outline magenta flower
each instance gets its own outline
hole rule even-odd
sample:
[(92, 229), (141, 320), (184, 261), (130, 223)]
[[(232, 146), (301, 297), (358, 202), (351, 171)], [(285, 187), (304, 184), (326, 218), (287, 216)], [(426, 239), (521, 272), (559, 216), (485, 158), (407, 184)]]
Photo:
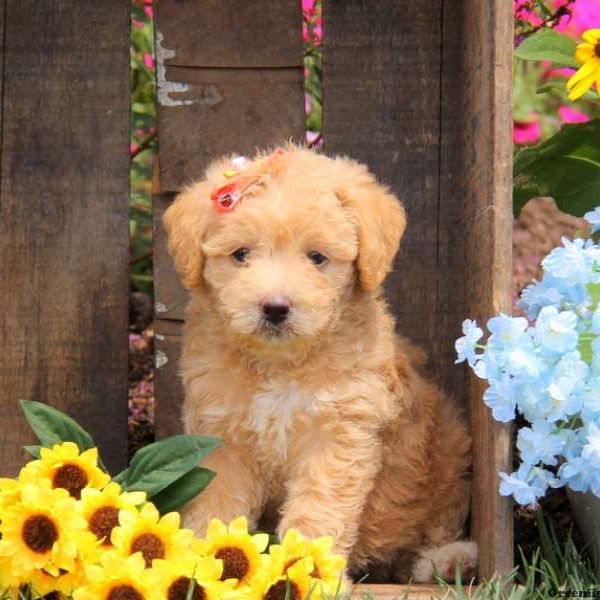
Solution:
[(537, 115), (534, 115), (534, 120), (528, 121), (514, 121), (513, 136), (513, 140), (515, 144), (528, 144), (537, 142), (541, 136), (541, 131), (539, 123), (537, 120)]
[(143, 58), (144, 63), (147, 68), (152, 69), (154, 66), (154, 60), (152, 54), (148, 53), (144, 53)]
[(589, 116), (583, 113), (568, 106), (561, 106), (558, 110), (560, 118), (562, 123), (580, 123), (585, 122), (590, 120)]
[[(571, 17), (566, 16), (562, 18), (555, 29), (568, 35), (579, 38), (585, 30), (597, 28), (600, 23), (600, 0), (578, 0), (569, 6), (571, 13)], [(554, 10), (565, 4), (565, 0), (554, 0)]]

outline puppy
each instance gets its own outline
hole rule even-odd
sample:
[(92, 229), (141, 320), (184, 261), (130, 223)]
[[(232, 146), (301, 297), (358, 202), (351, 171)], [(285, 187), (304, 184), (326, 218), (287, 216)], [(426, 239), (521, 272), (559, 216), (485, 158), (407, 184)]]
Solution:
[(184, 419), (187, 432), (223, 437), (225, 443), (202, 464), (218, 472), (210, 486), (183, 511), (186, 525), (202, 535), (212, 516), (226, 521), (245, 514), (254, 527), (266, 511), (278, 517), (278, 535), (294, 527), (309, 537), (333, 535), (337, 551), (347, 555), (351, 574), (385, 564), (390, 580), (430, 580), (434, 569), (452, 579), (457, 559), (463, 563), (463, 576), (476, 565), (476, 545), (460, 541), (470, 499), (470, 437), (455, 405), (421, 375), (422, 353), (394, 334), (394, 323), (379, 289), (391, 266), (405, 227), (405, 211), (389, 190), (378, 184), (364, 166), (346, 158), (331, 158), (291, 145), (270, 154), (259, 154), (237, 171), (228, 157), (210, 165), (203, 180), (183, 190), (164, 215), (170, 253), (184, 285), (191, 291), (183, 342), (181, 369), (185, 390)]

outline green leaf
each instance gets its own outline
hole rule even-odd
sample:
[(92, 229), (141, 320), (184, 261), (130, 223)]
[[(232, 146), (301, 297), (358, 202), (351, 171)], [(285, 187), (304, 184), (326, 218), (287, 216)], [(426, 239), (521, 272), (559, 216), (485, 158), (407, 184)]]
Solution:
[(581, 359), (589, 365), (592, 365), (593, 358), (592, 343), (596, 336), (589, 334), (581, 334), (579, 338), (579, 348)]
[(161, 514), (176, 510), (183, 506), (197, 496), (201, 491), (205, 489), (215, 476), (216, 472), (197, 466), (156, 494), (149, 497), (149, 501), (153, 502), (157, 507)]
[(64, 413), (44, 403), (28, 400), (20, 400), (21, 407), (30, 426), (39, 439), (42, 446), (49, 447), (67, 441), (76, 443), (81, 452), (95, 446), (91, 435), (70, 417)]
[(515, 156), (513, 165), (514, 185), (514, 211), (517, 216), (524, 205), (530, 198), (548, 196), (553, 198), (559, 208), (563, 211), (576, 216), (581, 216), (598, 205), (600, 197), (600, 118), (588, 122), (564, 125), (559, 132), (547, 140), (535, 146), (522, 148)]
[(42, 447), (38, 445), (34, 445), (32, 446), (23, 446), (23, 449), (31, 456), (35, 459), (39, 459), (41, 455), (40, 452), (41, 448)]
[(591, 303), (590, 310), (595, 311), (600, 303), (600, 283), (596, 283), (594, 284), (589, 284), (586, 286), (591, 299)]
[(166, 488), (195, 467), (203, 459), (221, 444), (222, 440), (216, 438), (193, 435), (176, 435), (154, 443), (139, 449), (134, 455), (126, 474), (126, 489), (144, 491), (151, 497)]
[(564, 81), (559, 82), (551, 82), (544, 85), (540, 87), (536, 90), (536, 94), (542, 94), (548, 92), (557, 90), (560, 91), (566, 91), (566, 86)]
[(574, 58), (576, 47), (575, 41), (570, 38), (551, 29), (542, 29), (527, 38), (515, 49), (515, 55), (522, 60), (538, 61), (548, 60), (558, 65), (577, 68), (580, 66)]
[(113, 477), (112, 476), (112, 480), (120, 485), (123, 485), (127, 478), (128, 469), (125, 469), (119, 473)]

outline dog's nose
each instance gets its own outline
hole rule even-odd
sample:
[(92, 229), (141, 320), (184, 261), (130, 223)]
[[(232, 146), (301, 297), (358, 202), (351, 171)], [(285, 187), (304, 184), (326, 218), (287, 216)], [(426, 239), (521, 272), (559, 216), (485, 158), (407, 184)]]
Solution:
[(291, 308), (291, 304), (289, 300), (282, 296), (273, 296), (266, 299), (262, 304), (262, 310), (265, 320), (274, 325), (278, 325), (284, 321), (287, 317)]

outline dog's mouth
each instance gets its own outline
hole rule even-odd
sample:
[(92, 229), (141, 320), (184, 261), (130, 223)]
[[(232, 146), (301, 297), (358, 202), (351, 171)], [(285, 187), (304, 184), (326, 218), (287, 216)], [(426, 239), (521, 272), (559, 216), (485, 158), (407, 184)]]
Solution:
[(294, 329), (288, 321), (283, 322), (278, 324), (274, 324), (268, 321), (263, 320), (260, 325), (258, 333), (263, 337), (270, 340), (284, 340), (295, 335)]

